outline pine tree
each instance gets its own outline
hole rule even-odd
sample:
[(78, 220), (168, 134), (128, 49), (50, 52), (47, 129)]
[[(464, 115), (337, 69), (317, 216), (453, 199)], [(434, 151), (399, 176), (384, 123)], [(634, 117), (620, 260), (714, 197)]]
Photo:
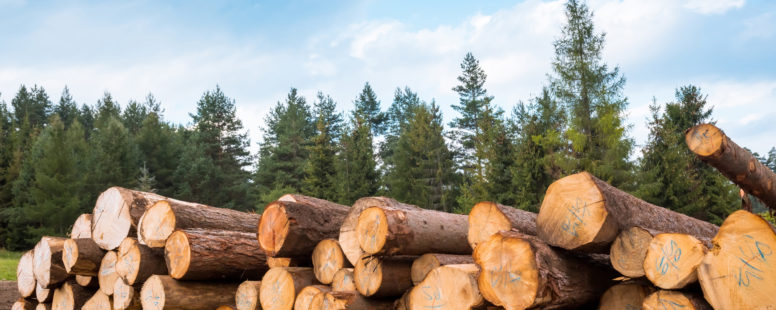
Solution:
[(67, 86), (65, 86), (60, 97), (59, 103), (54, 107), (53, 112), (58, 115), (61, 121), (65, 126), (66, 130), (72, 124), (74, 120), (78, 118), (78, 107), (76, 103), (73, 99)]
[(315, 197), (332, 201), (337, 200), (336, 181), (336, 146), (338, 142), (342, 124), (342, 115), (336, 112), (336, 103), (328, 96), (324, 96), (322, 92), (318, 92), (317, 99), (314, 105), (315, 109), (315, 135), (309, 152), (310, 154), (305, 171), (305, 176), (303, 184), (303, 193)]
[[(483, 167), (483, 159), (479, 158), (475, 155), (476, 143), (477, 137), (484, 134), (481, 126), (487, 124), (481, 121), (485, 110), (492, 109), (491, 104), (493, 97), (487, 95), (487, 91), (484, 86), (487, 76), (472, 53), (467, 53), (461, 65), (462, 74), (456, 78), (461, 83), (452, 89), (459, 94), (459, 104), (452, 106), (454, 110), (458, 112), (460, 116), (453, 119), (450, 125), (455, 131), (456, 138), (460, 140), (461, 146), (460, 155), (464, 170), (475, 170), (479, 167)], [(480, 176), (484, 180), (484, 175)]]
[(161, 114), (154, 112), (150, 112), (143, 121), (141, 128), (135, 138), (136, 143), (139, 151), (140, 159), (144, 164), (149, 174), (154, 177), (155, 183), (154, 188), (156, 188), (158, 193), (167, 196), (174, 196), (176, 181), (174, 177), (175, 169), (179, 166), (181, 155), (183, 148), (181, 130), (163, 121)]
[(77, 119), (84, 129), (85, 136), (88, 140), (90, 137), (95, 125), (95, 113), (92, 107), (86, 104), (83, 104), (80, 109), (78, 114)]
[(87, 171), (90, 176), (89, 187), (92, 192), (98, 193), (111, 186), (134, 187), (136, 182), (136, 177), (138, 173), (137, 167), (139, 166), (138, 152), (130, 134), (118, 117), (108, 114), (101, 116), (102, 118), (89, 140), (92, 153), (90, 162), (91, 166)]
[(380, 144), (379, 153), (382, 163), (383, 175), (387, 175), (388, 172), (392, 170), (394, 165), (392, 157), (401, 134), (406, 129), (407, 125), (414, 116), (415, 109), (423, 104), (417, 94), (408, 87), (402, 89), (397, 87), (395, 91), (393, 101), (386, 114), (386, 133), (384, 141)]
[(375, 195), (379, 188), (379, 174), (376, 169), (377, 164), (375, 158), (372, 143), (373, 138), (370, 123), (360, 114), (354, 112), (350, 120), (350, 125), (343, 137), (341, 141), (342, 149), (339, 156), (338, 183), (339, 202), (343, 204), (350, 205), (360, 198)]
[(47, 123), (48, 117), (51, 112), (51, 103), (47, 94), (43, 88), (36, 85), (29, 91), (23, 84), (16, 96), (12, 101), (11, 104), (14, 110), (14, 121), (18, 124), (22, 124), (25, 120), (29, 122), (31, 128), (39, 128)]
[(111, 119), (121, 119), (121, 108), (118, 102), (114, 100), (111, 94), (106, 91), (103, 96), (103, 98), (99, 99), (95, 108), (94, 115), (94, 127), (104, 127), (106, 122), (107, 122)]
[(134, 100), (130, 100), (123, 112), (121, 119), (125, 127), (132, 135), (136, 135), (140, 130), (143, 122), (147, 116), (148, 112), (145, 106), (141, 104)]
[(375, 93), (368, 82), (366, 82), (362, 91), (354, 102), (355, 109), (355, 113), (360, 115), (369, 123), (372, 130), (372, 135), (377, 136), (385, 134), (387, 117), (381, 110), (380, 104)]

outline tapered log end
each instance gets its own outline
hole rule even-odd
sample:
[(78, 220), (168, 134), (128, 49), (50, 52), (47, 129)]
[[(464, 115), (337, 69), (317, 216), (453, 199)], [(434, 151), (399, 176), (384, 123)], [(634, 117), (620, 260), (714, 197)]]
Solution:
[(262, 249), (266, 251), (268, 256), (274, 256), (282, 247), (286, 237), (288, 235), (289, 223), (289, 219), (282, 202), (277, 201), (268, 205), (265, 209), (259, 221), (258, 234), (259, 243)]
[(118, 274), (116, 272), (116, 268), (117, 256), (115, 251), (110, 251), (106, 253), (101, 262), (98, 275), (97, 274), (100, 290), (107, 295), (113, 295), (113, 287), (115, 283), (116, 278), (118, 278)]
[(235, 295), (235, 302), (237, 310), (255, 310), (259, 304), (259, 297), (261, 282), (259, 281), (245, 281), (239, 286)]
[(117, 278), (114, 284), (113, 291), (113, 309), (119, 310), (126, 309), (130, 308), (133, 304), (139, 302), (137, 294), (134, 287), (130, 286), (121, 278)]
[(483, 201), (476, 204), (469, 213), (468, 222), (468, 228), (467, 239), (473, 250), (480, 243), (487, 241), (493, 234), (503, 230), (511, 230), (511, 224), (509, 220), (499, 209), (495, 203), (487, 201)]
[(476, 263), (482, 270), (478, 278), (479, 289), (484, 298), (496, 305), (511, 309), (524, 309), (534, 304), (537, 298), (539, 274), (535, 259), (535, 254), (530, 243), (524, 240), (517, 238), (506, 237), (498, 233), (476, 248), (473, 256)]
[(306, 310), (310, 309), (310, 306), (314, 297), (315, 296), (320, 293), (326, 293), (331, 291), (331, 287), (320, 285), (312, 285), (304, 288), (298, 293), (296, 299), (294, 303), (294, 310)]
[(356, 264), (354, 268), (354, 281), (357, 291), (363, 295), (368, 297), (374, 295), (380, 288), (383, 276), (382, 263), (377, 257), (371, 256), (363, 256)]
[(139, 271), (140, 259), (140, 251), (139, 251), (137, 239), (128, 237), (120, 244), (117, 255), (116, 272), (118, 276), (124, 279), (129, 284), (134, 284), (134, 283)]
[(685, 134), (685, 140), (690, 150), (699, 156), (704, 157), (712, 155), (718, 152), (721, 148), (725, 135), (719, 128), (711, 124), (700, 124), (702, 125), (697, 125), (687, 130)]
[(333, 239), (324, 239), (317, 244), (312, 253), (312, 262), (316, 279), (323, 284), (328, 284), (332, 283), (335, 273), (345, 266), (345, 257), (337, 240)]
[(388, 220), (385, 211), (378, 207), (371, 207), (362, 211), (358, 218), (356, 226), (356, 231), (359, 244), (362, 250), (369, 254), (375, 254), (381, 252), (385, 245), (388, 232)]
[(165, 294), (164, 285), (161, 280), (160, 276), (156, 275), (149, 277), (142, 287), (141, 292), (141, 303), (143, 309), (156, 310), (160, 310), (164, 309), (165, 303)]
[(262, 279), (259, 298), (262, 309), (267, 310), (273, 310), (277, 309), (288, 310), (292, 309), (295, 298), (296, 290), (292, 274), (288, 272), (286, 268), (271, 268)]
[(180, 279), (184, 277), (188, 271), (191, 259), (191, 251), (186, 233), (182, 231), (175, 231), (168, 239), (165, 246), (165, 260), (169, 269), (170, 276), (175, 279)]
[(663, 233), (655, 236), (650, 243), (647, 252), (643, 266), (646, 276), (650, 281), (658, 287), (665, 289), (680, 289), (691, 283), (697, 281), (697, 268), (701, 262), (707, 251), (706, 247), (696, 238), (690, 235), (683, 234)]
[(78, 246), (74, 239), (69, 239), (65, 241), (62, 256), (63, 263), (67, 272), (70, 273), (72, 268), (75, 264), (77, 262), (79, 253), (78, 252)]
[(643, 302), (647, 296), (651, 294), (654, 290), (652, 287), (641, 283), (633, 282), (616, 284), (608, 289), (603, 295), (600, 302), (599, 310), (641, 309)]
[(353, 268), (342, 268), (334, 274), (331, 284), (333, 291), (356, 291)]
[(617, 236), (610, 249), (610, 259), (613, 266), (616, 270), (626, 277), (635, 278), (643, 277), (645, 275), (644, 270), (644, 263), (649, 245), (653, 237), (649, 231), (638, 227), (633, 227), (624, 230)]
[(36, 281), (33, 269), (34, 252), (31, 250), (24, 253), (20, 259), (18, 263), (16, 271), (17, 279), (17, 285), (19, 293), (23, 297), (28, 297), (32, 295), (35, 291), (36, 287)]
[(36, 285), (35, 290), (35, 296), (37, 301), (41, 303), (48, 302), (52, 301), (53, 295), (53, 289), (48, 289), (43, 287), (39, 285)]
[(174, 231), (176, 226), (176, 220), (174, 212), (168, 200), (162, 200), (155, 203), (147, 209), (143, 216), (139, 229), (139, 235), (146, 244), (147, 246), (157, 248), (164, 247), (167, 239)]
[(475, 308), (484, 304), (484, 300), (478, 289), (477, 276), (479, 272), (479, 268), (473, 264), (465, 264), (461, 265), (450, 265), (442, 266), (433, 270), (426, 276), (424, 280), (414, 287), (410, 292), (408, 298), (408, 304), (410, 309), (435, 309), (446, 308), (469, 309)]
[(93, 212), (92, 231), (91, 235), (95, 242), (103, 249), (108, 250), (112, 250), (117, 248), (123, 240), (130, 232), (132, 221), (130, 214), (130, 209), (121, 193), (122, 188), (116, 187), (112, 187), (101, 193), (96, 202)]
[(69, 236), (73, 239), (84, 238), (91, 238), (92, 224), (92, 214), (83, 214), (78, 217), (74, 223)]
[(111, 300), (109, 296), (105, 294), (98, 290), (92, 297), (83, 304), (81, 310), (108, 310), (112, 309)]

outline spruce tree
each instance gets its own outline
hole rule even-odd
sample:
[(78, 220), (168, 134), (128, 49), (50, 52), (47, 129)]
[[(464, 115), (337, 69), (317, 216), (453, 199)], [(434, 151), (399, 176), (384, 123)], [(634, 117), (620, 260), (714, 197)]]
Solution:
[(158, 193), (167, 196), (174, 196), (176, 181), (174, 177), (174, 173), (180, 162), (183, 149), (182, 140), (182, 135), (177, 128), (163, 121), (162, 116), (156, 112), (150, 112), (143, 121), (141, 128), (135, 138), (136, 143), (139, 151), (140, 159), (147, 171), (148, 175), (153, 176), (155, 182), (154, 187)]
[(94, 127), (103, 127), (108, 120), (113, 119), (121, 119), (121, 108), (118, 102), (114, 100), (114, 99), (110, 93), (106, 91), (101, 99), (98, 100), (96, 106), (94, 110)]
[(372, 141), (373, 137), (370, 122), (362, 115), (354, 112), (350, 120), (350, 125), (346, 132), (343, 136), (340, 144), (342, 148), (339, 156), (338, 185), (339, 202), (343, 204), (350, 205), (360, 198), (375, 195), (379, 188), (379, 174), (376, 169), (377, 164), (375, 158), (372, 146)]
[(415, 109), (423, 104), (417, 94), (408, 87), (402, 89), (397, 87), (395, 91), (393, 101), (386, 114), (386, 133), (384, 141), (380, 144), (379, 153), (382, 163), (383, 175), (387, 175), (388, 172), (392, 170), (394, 165), (392, 157), (400, 136), (405, 129), (407, 125), (414, 116)]
[(59, 103), (54, 107), (53, 112), (58, 115), (61, 121), (65, 126), (66, 130), (72, 124), (74, 120), (78, 118), (78, 107), (76, 103), (73, 99), (67, 86), (65, 86), (60, 97)]
[(368, 82), (366, 82), (361, 92), (354, 102), (355, 110), (354, 112), (362, 116), (370, 125), (373, 136), (377, 136), (385, 134), (387, 117), (381, 110), (380, 104), (375, 93)]
[(120, 119), (112, 115), (103, 115), (95, 131), (91, 136), (89, 140), (92, 151), (90, 163), (91, 167), (87, 170), (90, 176), (90, 191), (98, 193), (112, 186), (134, 187), (136, 183), (137, 169), (139, 162), (137, 149), (128, 130), (124, 126)]
[(314, 104), (315, 112), (315, 134), (309, 151), (310, 155), (305, 170), (305, 177), (302, 185), (303, 193), (315, 197), (332, 201), (336, 201), (338, 197), (336, 187), (336, 166), (335, 168), (337, 146), (342, 124), (342, 114), (335, 112), (336, 104), (329, 96), (325, 96), (320, 91), (317, 96), (317, 100)]
[(22, 124), (25, 120), (28, 121), (31, 128), (40, 128), (47, 123), (48, 118), (52, 108), (51, 103), (47, 94), (43, 88), (36, 85), (30, 90), (28, 91), (26, 87), (22, 85), (16, 96), (11, 102), (11, 104), (14, 110), (14, 121), (18, 124)]

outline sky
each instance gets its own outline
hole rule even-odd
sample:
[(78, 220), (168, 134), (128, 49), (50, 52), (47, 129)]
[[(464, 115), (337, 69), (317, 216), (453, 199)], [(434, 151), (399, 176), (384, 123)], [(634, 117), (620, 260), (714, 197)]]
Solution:
[[(142, 101), (149, 92), (162, 102), (166, 120), (187, 125), (201, 95), (217, 85), (236, 102), (237, 114), (249, 132), (255, 153), (266, 113), (294, 87), (312, 103), (318, 90), (333, 97), (341, 111), (349, 111), (365, 82), (372, 84), (385, 110), (391, 103), (395, 88), (408, 86), (426, 101), (436, 100), (448, 122), (457, 115), (450, 106), (459, 102), (454, 88), (464, 54), (472, 51), (489, 77), (485, 85), (496, 104), (508, 112), (520, 101), (525, 102), (538, 95), (549, 78), (554, 45), (565, 19), (563, 1), (94, 1), (46, 1), (0, 0), (0, 99), (9, 103), (22, 84), (43, 86), (55, 104), (66, 85), (77, 102), (93, 104), (107, 91), (124, 106), (129, 100)], [(718, 0), (588, 0), (597, 32), (607, 33), (603, 60), (611, 67), (618, 66), (626, 79), (624, 94), (628, 99), (627, 122), (631, 127), (628, 133), (640, 147), (647, 141), (649, 105), (654, 98), (659, 103), (673, 102), (676, 88), (690, 84), (700, 87), (714, 110), (713, 119), (736, 142), (764, 155), (776, 141), (776, 1)]]

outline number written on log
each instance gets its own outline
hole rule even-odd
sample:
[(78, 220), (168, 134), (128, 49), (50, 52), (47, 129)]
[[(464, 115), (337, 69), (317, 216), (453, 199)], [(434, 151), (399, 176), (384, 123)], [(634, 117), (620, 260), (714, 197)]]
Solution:
[(708, 134), (708, 129), (706, 129), (701, 133), (695, 129), (693, 132), (693, 138), (697, 140), (699, 142), (704, 145), (707, 145), (711, 143), (711, 138)]
[(431, 309), (443, 308), (445, 305), (440, 288), (436, 287), (432, 289), (431, 286), (426, 285), (421, 287), (425, 300), (429, 302), (424, 305), (424, 308)]
[(759, 241), (749, 235), (744, 235), (745, 239), (744, 240), (745, 244), (739, 247), (739, 254), (737, 257), (741, 264), (738, 268), (738, 273), (734, 275), (738, 281), (738, 285), (741, 286), (748, 287), (753, 279), (758, 280), (763, 280), (763, 271), (770, 263), (768, 259), (773, 254), (773, 250), (769, 245)]
[(670, 309), (672, 310), (677, 309), (681, 309), (686, 308), (686, 306), (672, 300), (660, 298), (658, 298), (658, 303), (661, 308), (666, 310)]
[(378, 227), (380, 226), (381, 220), (380, 222), (380, 217), (379, 215), (375, 215), (375, 221), (374, 225), (370, 228), (367, 234), (369, 237), (370, 243), (373, 249), (376, 245), (376, 240)]
[(578, 198), (576, 198), (575, 202), (570, 205), (565, 205), (568, 212), (564, 221), (562, 225), (562, 229), (566, 232), (575, 237), (578, 237), (577, 227), (585, 225), (585, 218), (589, 216), (590, 212), (588, 208), (588, 203)]
[(517, 273), (513, 272), (511, 266), (511, 262), (507, 262), (506, 266), (502, 265), (499, 266), (498, 269), (490, 271), (491, 278), (490, 281), (491, 286), (495, 288), (499, 287), (502, 288), (506, 288), (508, 285), (512, 285), (513, 283), (521, 280), (521, 276), (519, 272)]
[(326, 262), (321, 268), (322, 271), (325, 271), (330, 269), (334, 269), (333, 261), (334, 259), (335, 253), (335, 249), (333, 248), (331, 248), (326, 257)]
[(115, 273), (115, 262), (109, 262), (104, 269), (100, 272), (102, 276), (110, 275), (114, 273)]
[(662, 249), (661, 248), (662, 254), (658, 259), (658, 263), (656, 265), (657, 270), (660, 274), (665, 275), (670, 269), (674, 269), (679, 270), (679, 266), (676, 264), (680, 259), (682, 254), (682, 250), (674, 240), (671, 240), (668, 245), (664, 245)]

